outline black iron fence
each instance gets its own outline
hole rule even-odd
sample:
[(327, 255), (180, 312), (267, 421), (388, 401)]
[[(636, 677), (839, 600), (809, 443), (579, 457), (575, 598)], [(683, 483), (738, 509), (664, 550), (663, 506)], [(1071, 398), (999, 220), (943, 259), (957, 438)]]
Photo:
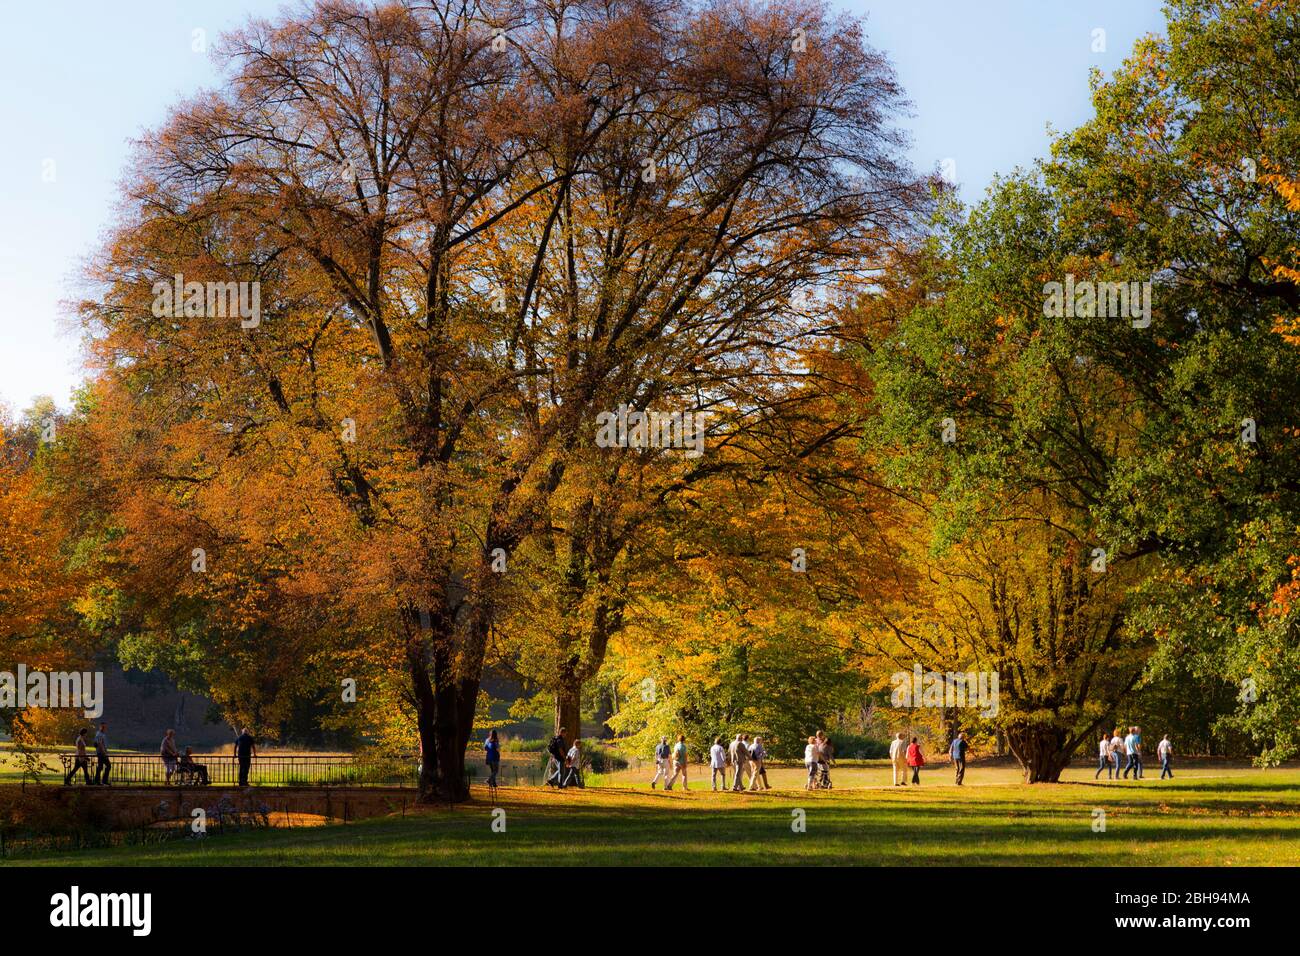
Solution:
[[(417, 786), (420, 762), (417, 755), (383, 757), (374, 755), (287, 755), (273, 754), (252, 759), (248, 784), (268, 786)], [(171, 772), (158, 755), (132, 753), (110, 754), (109, 780), (112, 785), (174, 787), (211, 785), (238, 786), (239, 765), (231, 753), (194, 755), (192, 764), (177, 763)], [(496, 783), (502, 787), (535, 787), (544, 785), (548, 775), (546, 755), (534, 752), (507, 752), (503, 756)], [(466, 770), (467, 782), (473, 786), (487, 783), (489, 772), (479, 753), (467, 753)], [(75, 784), (95, 780), (96, 758), (93, 753), (88, 758), (86, 775), (79, 768), (69, 782)], [(68, 753), (58, 753), (65, 781), (73, 769), (75, 756)], [(584, 775), (591, 769), (584, 764)]]
[[(248, 779), (250, 785), (279, 786), (417, 786), (419, 761), (417, 757), (386, 757), (339, 755), (270, 755), (255, 757), (251, 763)], [(169, 766), (159, 756), (135, 754), (110, 754), (109, 782), (116, 786), (231, 786), (239, 784), (239, 764), (231, 755), (196, 755), (190, 763), (177, 762)], [(79, 769), (73, 774), (75, 755), (61, 754), (65, 782), (86, 783), (87, 775)], [(88, 760), (88, 777), (93, 783), (96, 773), (96, 758), (92, 755)]]

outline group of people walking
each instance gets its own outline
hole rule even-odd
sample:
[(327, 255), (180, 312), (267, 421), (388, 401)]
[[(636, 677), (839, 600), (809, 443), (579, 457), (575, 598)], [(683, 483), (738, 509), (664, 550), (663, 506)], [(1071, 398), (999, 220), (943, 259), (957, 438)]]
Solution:
[(93, 743), (96, 759), (96, 766), (93, 782), (89, 772), (89, 755), (87, 745), (89, 729), (84, 727), (80, 729), (74, 742), (75, 750), (73, 765), (65, 776), (64, 785), (70, 785), (78, 770), (82, 771), (85, 785), (110, 786), (109, 776), (112, 764), (110, 759), (107, 738), (107, 723), (101, 723), (93, 739)]
[[(912, 736), (909, 743), (904, 733), (899, 732), (891, 742), (889, 752), (894, 786), (906, 786), (908, 782), (908, 775), (910, 771), (912, 785), (920, 785), (920, 770), (927, 763), (917, 736)], [(956, 785), (963, 785), (969, 747), (965, 732), (960, 732), (951, 742), (948, 752), (949, 759), (954, 768)]]
[[(721, 736), (715, 738), (709, 752), (712, 791), (770, 790), (766, 768), (767, 755), (761, 737), (755, 736), (752, 741), (747, 733), (737, 733), (734, 739), (724, 745), (724, 740)], [(663, 736), (654, 751), (655, 774), (650, 783), (651, 789), (655, 789), (661, 778), (665, 783), (664, 790), (671, 790), (679, 778), (682, 783), (682, 790), (688, 790), (689, 755), (684, 734), (679, 734), (675, 743), (670, 746), (668, 736)], [(729, 786), (728, 771), (731, 775)]]
[(831, 789), (830, 768), (833, 761), (834, 751), (833, 746), (823, 731), (819, 730), (816, 734), (809, 737), (805, 746), (804, 761), (807, 774), (805, 789)]
[[(716, 737), (710, 749), (709, 761), (712, 779), (712, 789), (737, 792), (747, 789), (751, 791), (770, 790), (766, 766), (767, 755), (761, 736), (755, 736), (751, 742), (749, 733), (737, 733), (735, 737), (725, 745), (722, 737)], [(680, 735), (673, 754), (675, 782), (677, 772), (681, 773), (685, 790), (687, 756), (684, 735)], [(655, 780), (659, 777), (659, 748), (656, 752), (657, 770)], [(728, 770), (731, 774), (731, 783), (728, 787)], [(661, 748), (666, 738), (661, 738)], [(671, 783), (664, 789), (671, 789)], [(651, 788), (656, 783), (652, 779)]]
[[(107, 738), (107, 723), (101, 723), (92, 743), (97, 761), (93, 781), (89, 774), (88, 728), (80, 728), (74, 743), (75, 751), (72, 766), (65, 776), (64, 785), (71, 785), (77, 772), (81, 771), (86, 785), (111, 786), (110, 775), (112, 768)], [(204, 786), (211, 783), (207, 766), (196, 762), (191, 747), (186, 746), (182, 754), (176, 742), (174, 729), (167, 729), (160, 746), (159, 756), (164, 768), (164, 782), (169, 785), (179, 773)], [(243, 728), (234, 745), (234, 760), (239, 764), (238, 782), (241, 787), (247, 786), (252, 759), (256, 756), (255, 740), (247, 728)]]
[[(1101, 732), (1098, 747), (1099, 763), (1093, 779), (1098, 779), (1103, 770), (1107, 772), (1108, 779), (1121, 779), (1121, 764), (1123, 764), (1122, 779), (1128, 779), (1131, 771), (1135, 780), (1143, 779), (1143, 759), (1144, 753), (1140, 726), (1131, 726), (1127, 735), (1121, 735), (1122, 728), (1116, 728), (1111, 734)], [(1157, 745), (1157, 756), (1161, 763), (1160, 779), (1172, 778), (1172, 756), (1173, 746), (1167, 733)]]

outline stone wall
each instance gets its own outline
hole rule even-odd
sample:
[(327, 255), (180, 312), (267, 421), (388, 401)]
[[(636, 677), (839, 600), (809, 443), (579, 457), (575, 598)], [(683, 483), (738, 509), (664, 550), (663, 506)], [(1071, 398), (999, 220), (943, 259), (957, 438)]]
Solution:
[(191, 819), (194, 808), (203, 808), (212, 826), (217, 809), (223, 805), (241, 813), (302, 813), (319, 815), (340, 822), (409, 811), (416, 803), (415, 788), (361, 787), (180, 787), (58, 787), (43, 788), (51, 799), (85, 801), (103, 810), (114, 829), (130, 829), (165, 820)]

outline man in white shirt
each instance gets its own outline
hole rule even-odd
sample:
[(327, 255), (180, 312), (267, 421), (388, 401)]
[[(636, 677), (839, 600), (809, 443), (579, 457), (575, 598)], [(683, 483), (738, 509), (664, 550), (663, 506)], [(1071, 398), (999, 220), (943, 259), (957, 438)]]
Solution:
[(1110, 739), (1109, 735), (1102, 730), (1099, 741), (1099, 762), (1097, 770), (1094, 775), (1094, 779), (1098, 779), (1100, 774), (1104, 769), (1107, 773), (1110, 780), (1113, 776), (1113, 768)]
[(65, 776), (65, 786), (71, 785), (71, 781), (78, 769), (82, 770), (84, 781), (89, 786), (91, 782), (88, 767), (88, 759), (86, 741), (88, 732), (87, 728), (81, 728), (75, 740), (76, 754), (72, 767)]
[(906, 761), (906, 754), (907, 744), (904, 733), (899, 732), (891, 743), (889, 753), (892, 766), (894, 785), (906, 785), (907, 770)]
[(565, 775), (562, 787), (572, 785), (583, 786), (580, 772), (581, 762), (581, 756), (579, 746), (580, 740), (575, 738), (571, 747), (568, 752), (565, 763)]
[(1167, 733), (1159, 743), (1157, 749), (1157, 754), (1161, 762), (1162, 769), (1160, 779), (1164, 779), (1167, 775), (1171, 779), (1173, 776), (1171, 768), (1172, 746)]
[(1122, 766), (1126, 760), (1127, 752), (1123, 738), (1121, 738), (1118, 727), (1114, 732), (1110, 743), (1112, 756), (1114, 763), (1114, 770), (1116, 779), (1119, 778)]
[(727, 790), (726, 774), (727, 756), (726, 751), (722, 745), (722, 738), (717, 736), (710, 750), (710, 765), (712, 773), (712, 789), (715, 791), (719, 790), (718, 781), (720, 775), (722, 782), (722, 790)]

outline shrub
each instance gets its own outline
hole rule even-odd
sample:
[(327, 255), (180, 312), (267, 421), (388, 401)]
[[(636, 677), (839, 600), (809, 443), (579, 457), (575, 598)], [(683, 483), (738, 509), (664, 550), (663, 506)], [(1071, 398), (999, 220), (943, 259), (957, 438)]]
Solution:
[(832, 743), (836, 758), (845, 759), (878, 759), (887, 757), (889, 752), (889, 742), (861, 735), (831, 731), (828, 735)]

